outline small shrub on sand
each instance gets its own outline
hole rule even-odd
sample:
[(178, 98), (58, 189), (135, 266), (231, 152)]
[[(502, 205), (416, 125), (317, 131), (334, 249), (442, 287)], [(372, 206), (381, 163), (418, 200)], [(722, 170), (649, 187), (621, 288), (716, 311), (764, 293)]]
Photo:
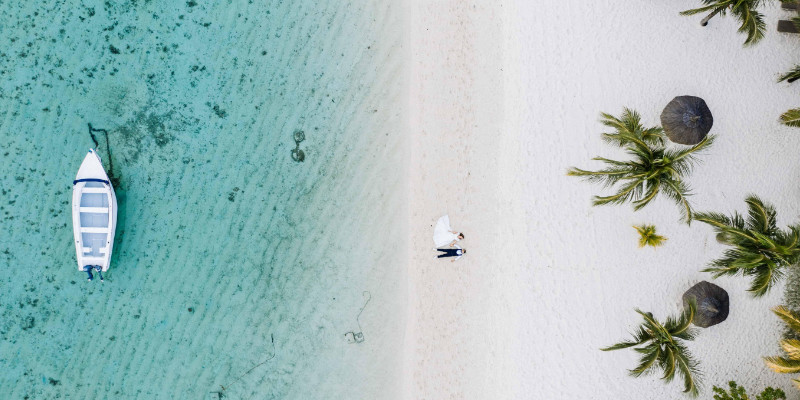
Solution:
[(667, 238), (663, 236), (656, 234), (656, 229), (654, 225), (643, 225), (639, 226), (634, 226), (634, 227), (640, 235), (639, 242), (639, 247), (650, 246), (654, 248), (663, 245)]
[(783, 390), (770, 387), (769, 386), (753, 399), (750, 398), (743, 387), (737, 385), (735, 381), (729, 381), (729, 391), (716, 386), (713, 387), (714, 396), (713, 397), (714, 400), (784, 400), (787, 399)]

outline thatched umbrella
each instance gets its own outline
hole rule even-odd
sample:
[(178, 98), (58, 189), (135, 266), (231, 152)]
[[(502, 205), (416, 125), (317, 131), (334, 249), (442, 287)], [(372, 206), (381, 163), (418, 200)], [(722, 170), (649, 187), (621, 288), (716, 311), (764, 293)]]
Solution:
[(669, 139), (673, 142), (686, 145), (695, 145), (705, 138), (713, 124), (713, 117), (708, 107), (703, 99), (693, 96), (677, 96), (665, 107), (660, 116), (662, 126)]
[(729, 298), (727, 292), (720, 287), (706, 281), (702, 281), (685, 292), (682, 296), (684, 307), (688, 307), (689, 302), (693, 300), (697, 303), (697, 308), (693, 322), (697, 326), (705, 328), (719, 323), (723, 321), (727, 318), (729, 310)]

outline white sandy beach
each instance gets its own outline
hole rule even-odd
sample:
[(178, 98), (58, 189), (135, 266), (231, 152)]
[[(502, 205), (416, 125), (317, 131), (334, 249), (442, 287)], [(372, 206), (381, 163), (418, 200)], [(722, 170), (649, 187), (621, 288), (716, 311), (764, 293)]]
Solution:
[[(592, 156), (622, 156), (600, 140), (599, 112), (617, 115), (627, 106), (641, 112), (645, 126), (660, 125), (658, 117), (666, 103), (679, 94), (704, 97), (715, 117), (712, 132), (718, 139), (689, 178), (695, 210), (744, 211), (744, 195), (754, 192), (777, 207), (779, 227), (797, 221), (799, 188), (794, 182), (800, 170), (795, 153), (800, 143), (800, 131), (779, 125), (779, 114), (800, 104), (800, 86), (775, 83), (777, 76), (795, 65), (800, 38), (774, 32), (777, 21), (792, 16), (775, 6), (766, 10), (768, 35), (759, 45), (744, 49), (733, 18), (715, 17), (705, 29), (698, 24), (702, 16), (682, 17), (678, 12), (700, 5), (700, 1), (652, 2), (641, 0), (582, 2), (419, 1), (411, 1), (409, 15), (411, 168), (409, 300), (405, 358), (406, 399), (682, 399), (680, 382), (665, 385), (655, 376), (632, 379), (626, 372), (637, 364), (634, 351), (602, 352), (598, 349), (626, 338), (639, 321), (635, 306), (654, 313), (659, 319), (679, 312), (681, 294), (695, 283), (712, 278), (699, 270), (723, 252), (709, 227), (697, 222), (690, 227), (679, 222), (678, 207), (662, 198), (637, 213), (626, 206), (590, 207), (591, 196), (609, 190), (565, 176), (567, 167), (598, 168)], [(769, 384), (785, 389), (789, 399), (798, 398), (789, 375), (779, 375), (767, 369), (760, 357), (778, 354), (782, 326), (768, 309), (782, 302), (782, 284), (762, 299), (752, 299), (745, 292), (748, 281), (740, 277), (712, 280), (730, 293), (731, 312), (726, 322), (704, 330), (689, 347), (700, 362), (704, 384), (699, 398), (711, 398), (711, 387), (735, 379), (753, 395)], [(437, 217), (448, 212), (454, 228), (465, 232), (468, 255), (454, 264), (436, 259), (430, 234)], [(633, 224), (652, 223), (670, 240), (658, 250), (638, 249)]]

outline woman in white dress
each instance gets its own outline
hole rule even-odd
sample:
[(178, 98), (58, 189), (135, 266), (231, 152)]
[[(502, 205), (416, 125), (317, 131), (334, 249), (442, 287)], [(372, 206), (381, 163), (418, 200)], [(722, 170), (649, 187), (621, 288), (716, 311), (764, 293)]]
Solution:
[(464, 234), (453, 230), (450, 226), (449, 215), (445, 215), (440, 217), (435, 226), (433, 238), (437, 248), (449, 245), (449, 247), (453, 247), (456, 243), (464, 238)]

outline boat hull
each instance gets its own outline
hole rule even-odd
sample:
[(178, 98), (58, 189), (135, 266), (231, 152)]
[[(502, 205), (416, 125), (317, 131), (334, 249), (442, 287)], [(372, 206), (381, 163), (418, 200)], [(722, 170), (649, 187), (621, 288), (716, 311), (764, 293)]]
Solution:
[(83, 161), (73, 184), (72, 211), (73, 229), (78, 267), (79, 271), (98, 267), (105, 271), (109, 270), (113, 247), (117, 217), (117, 201), (114, 189), (102, 165), (101, 158), (91, 149)]

